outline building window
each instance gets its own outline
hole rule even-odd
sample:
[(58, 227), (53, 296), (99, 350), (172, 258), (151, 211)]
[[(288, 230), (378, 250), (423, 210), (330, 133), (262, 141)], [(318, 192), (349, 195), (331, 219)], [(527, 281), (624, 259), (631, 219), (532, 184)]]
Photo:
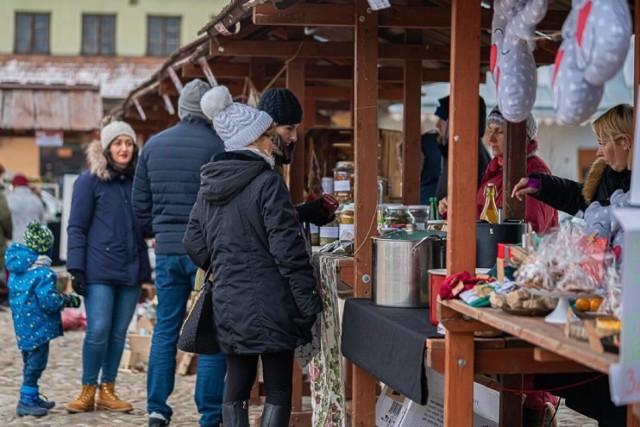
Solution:
[(82, 30), (82, 55), (115, 55), (115, 15), (83, 15)]
[(147, 54), (153, 56), (168, 56), (180, 47), (180, 29), (181, 17), (170, 17), (148, 16), (148, 23)]
[(50, 13), (16, 13), (15, 40), (15, 53), (48, 54), (49, 52)]

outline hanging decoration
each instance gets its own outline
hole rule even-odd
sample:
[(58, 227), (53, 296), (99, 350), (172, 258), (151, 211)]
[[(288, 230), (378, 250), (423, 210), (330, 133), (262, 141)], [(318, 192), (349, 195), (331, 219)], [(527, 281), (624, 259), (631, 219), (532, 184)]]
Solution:
[(547, 9), (547, 0), (495, 0), (493, 4), (492, 39), (490, 67), (496, 87), (498, 105), (502, 114), (508, 121), (515, 123), (525, 121), (531, 112), (536, 97), (537, 81), (537, 71), (533, 53), (535, 46), (534, 35), (535, 27), (545, 16)]
[(552, 91), (556, 113), (561, 123), (574, 126), (589, 119), (596, 111), (604, 90), (604, 83), (615, 75), (623, 65), (629, 47), (632, 30), (630, 11), (626, 0), (573, 0), (572, 8), (562, 28), (563, 41), (556, 56), (552, 80)]

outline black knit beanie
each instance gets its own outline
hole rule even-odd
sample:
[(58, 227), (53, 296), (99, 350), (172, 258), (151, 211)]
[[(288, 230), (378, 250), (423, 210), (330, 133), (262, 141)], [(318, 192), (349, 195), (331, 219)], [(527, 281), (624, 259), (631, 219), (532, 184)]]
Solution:
[(293, 125), (302, 123), (302, 108), (297, 98), (289, 89), (283, 88), (273, 88), (264, 93), (261, 97), (258, 105), (258, 109), (264, 111), (269, 114), (277, 125)]

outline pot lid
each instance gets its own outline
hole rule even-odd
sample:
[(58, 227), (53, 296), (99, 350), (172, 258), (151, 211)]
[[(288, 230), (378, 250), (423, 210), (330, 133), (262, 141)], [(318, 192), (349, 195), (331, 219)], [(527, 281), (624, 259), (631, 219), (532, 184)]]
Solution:
[(439, 240), (446, 239), (447, 234), (446, 232), (429, 230), (416, 230), (411, 232), (404, 230), (391, 231), (393, 232), (386, 233), (380, 236), (375, 236), (371, 238), (381, 240), (394, 240), (415, 241), (419, 241), (425, 238), (431, 237), (435, 240)]

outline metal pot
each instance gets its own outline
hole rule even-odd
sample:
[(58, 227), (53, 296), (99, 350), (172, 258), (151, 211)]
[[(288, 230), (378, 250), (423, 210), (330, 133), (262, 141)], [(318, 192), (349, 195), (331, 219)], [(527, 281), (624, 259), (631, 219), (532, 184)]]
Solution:
[(524, 222), (518, 221), (508, 220), (508, 222), (497, 224), (489, 223), (485, 221), (478, 221), (476, 231), (476, 267), (485, 268), (491, 268), (496, 264), (497, 248), (498, 243), (517, 243), (521, 242), (523, 233), (526, 233), (527, 226)]
[(446, 233), (435, 231), (416, 230), (418, 231), (397, 231), (373, 238), (373, 270), (372, 299), (375, 304), (383, 306), (417, 308), (430, 307), (428, 269), (444, 268), (446, 249)]

